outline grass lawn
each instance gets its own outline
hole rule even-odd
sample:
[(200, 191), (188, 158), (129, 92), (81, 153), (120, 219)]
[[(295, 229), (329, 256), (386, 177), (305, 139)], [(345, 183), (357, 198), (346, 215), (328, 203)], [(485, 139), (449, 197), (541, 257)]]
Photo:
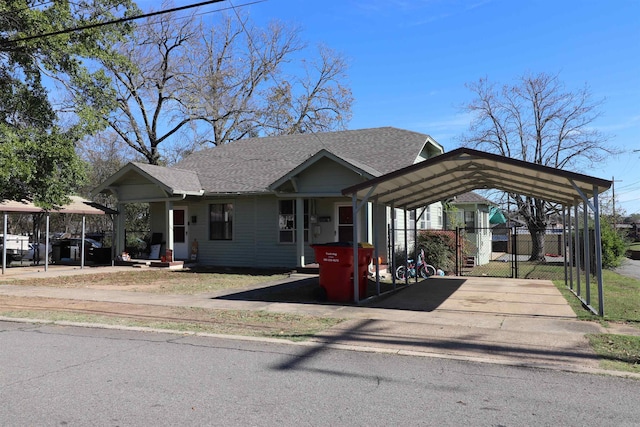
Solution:
[(257, 284), (270, 282), (286, 278), (287, 274), (271, 271), (231, 272), (223, 272), (205, 269), (195, 270), (171, 270), (157, 269), (135, 270), (130, 271), (64, 276), (49, 278), (22, 280), (5, 280), (14, 285), (44, 286), (51, 287), (112, 289), (161, 294), (194, 294), (231, 289), (240, 289)]
[[(295, 341), (304, 340), (344, 320), (336, 318), (245, 310), (225, 310), (184, 307), (141, 306), (103, 302), (86, 302), (71, 304), (64, 300), (30, 298), (8, 302), (6, 298), (0, 297), (0, 316), (80, 323), (94, 323), (155, 328), (171, 330), (283, 338)], [(16, 280), (5, 280), (12, 285), (104, 289), (163, 294), (191, 294), (208, 293), (224, 290), (242, 290), (257, 284), (267, 284), (287, 277), (287, 275), (271, 271), (227, 272), (200, 269), (176, 271), (168, 270), (135, 270), (122, 272), (53, 277), (44, 279)]]
[[(603, 274), (604, 308), (605, 314), (604, 318), (597, 317), (583, 307), (582, 303), (565, 286), (564, 280), (554, 280), (554, 283), (563, 294), (579, 318), (583, 320), (599, 321), (606, 327), (609, 322), (616, 322), (625, 323), (640, 328), (640, 281), (635, 279), (622, 276), (612, 271), (604, 270)], [(601, 364), (603, 368), (640, 373), (640, 337), (636, 336), (609, 334), (595, 334), (588, 337), (593, 348), (601, 358)], [(591, 286), (591, 304), (596, 310), (600, 309), (597, 294), (597, 281), (592, 277)], [(586, 299), (585, 285), (584, 278), (582, 278), (582, 298)]]
[(628, 247), (629, 250), (633, 250), (640, 251), (640, 242), (635, 242), (631, 244)]

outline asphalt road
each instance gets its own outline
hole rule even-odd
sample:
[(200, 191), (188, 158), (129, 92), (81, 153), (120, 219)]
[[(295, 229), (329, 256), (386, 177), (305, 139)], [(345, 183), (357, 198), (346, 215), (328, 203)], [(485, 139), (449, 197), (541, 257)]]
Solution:
[(638, 400), (640, 382), (629, 379), (465, 362), (443, 359), (336, 350), (320, 345), (297, 345), (172, 334), (0, 322), (0, 425), (22, 426), (43, 425), (91, 426), (260, 425), (296, 426), (359, 425), (373, 426), (402, 425), (513, 425), (614, 426), (637, 425), (640, 415)]
[(616, 268), (615, 271), (620, 274), (624, 276), (634, 278), (640, 280), (640, 260), (633, 260), (628, 258), (624, 258), (621, 266)]

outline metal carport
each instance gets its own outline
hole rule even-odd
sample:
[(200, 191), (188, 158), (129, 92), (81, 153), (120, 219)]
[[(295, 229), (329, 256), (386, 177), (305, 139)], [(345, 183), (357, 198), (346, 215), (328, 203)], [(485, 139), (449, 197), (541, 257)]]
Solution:
[[(66, 214), (78, 214), (82, 215), (81, 257), (81, 268), (84, 268), (84, 249), (85, 227), (85, 215), (107, 214), (116, 215), (118, 212), (109, 208), (77, 196), (69, 196), (70, 202), (67, 204), (56, 209), (49, 211), (36, 206), (32, 202), (18, 201), (5, 201), (0, 204), (0, 212), (3, 212), (3, 225), (2, 274), (5, 274), (6, 266), (6, 242), (8, 219), (8, 213), (12, 212), (17, 213), (46, 213), (45, 247), (48, 248), (49, 244), (49, 216), (50, 212)], [(45, 271), (48, 271), (48, 257), (45, 255)]]
[[(354, 215), (354, 259), (357, 259), (358, 226), (356, 213), (369, 201), (394, 208), (412, 210), (470, 191), (480, 189), (495, 189), (545, 200), (561, 205), (565, 219), (565, 231), (567, 213), (571, 222), (571, 207), (573, 207), (577, 229), (578, 205), (584, 204), (583, 219), (586, 228), (588, 219), (587, 210), (593, 211), (595, 225), (596, 269), (598, 285), (599, 315), (604, 316), (602, 288), (602, 258), (598, 195), (612, 186), (611, 181), (590, 176), (467, 148), (460, 148), (344, 189), (342, 195), (351, 195)], [(358, 276), (354, 274), (354, 296), (358, 303)], [(589, 300), (583, 302), (593, 311)], [(588, 233), (585, 233), (585, 245), (588, 244)], [(576, 232), (575, 247), (579, 244)], [(588, 288), (589, 274), (586, 278)]]

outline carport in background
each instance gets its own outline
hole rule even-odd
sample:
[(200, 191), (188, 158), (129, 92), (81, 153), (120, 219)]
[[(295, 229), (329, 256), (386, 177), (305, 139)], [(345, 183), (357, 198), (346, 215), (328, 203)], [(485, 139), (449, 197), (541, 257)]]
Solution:
[[(84, 268), (85, 262), (85, 243), (86, 215), (110, 215), (113, 222), (118, 212), (109, 208), (77, 196), (69, 196), (71, 202), (57, 209), (52, 212), (63, 214), (77, 214), (82, 215), (81, 256), (81, 268)], [(48, 248), (50, 244), (49, 233), (49, 228), (50, 212), (37, 206), (30, 202), (10, 201), (0, 202), (0, 212), (3, 212), (3, 239), (6, 239), (8, 232), (8, 213), (18, 213), (45, 214), (45, 248)], [(2, 259), (2, 274), (6, 274), (6, 241), (3, 242)], [(48, 257), (45, 255), (45, 271), (48, 270)], [(111, 259), (114, 258), (112, 253)]]

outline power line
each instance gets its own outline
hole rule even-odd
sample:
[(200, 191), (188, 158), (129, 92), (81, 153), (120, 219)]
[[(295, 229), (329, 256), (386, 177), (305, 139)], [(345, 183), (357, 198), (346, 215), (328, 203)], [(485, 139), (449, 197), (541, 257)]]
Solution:
[(9, 40), (4, 41), (0, 43), (0, 47), (26, 41), (39, 39), (90, 29), (127, 22), (139, 19), (146, 18), (163, 14), (175, 12), (225, 1), (226, 0), (210, 0), (202, 2), (165, 10), (158, 11), (129, 17), (121, 18), (114, 20), (92, 24), (46, 33)]

